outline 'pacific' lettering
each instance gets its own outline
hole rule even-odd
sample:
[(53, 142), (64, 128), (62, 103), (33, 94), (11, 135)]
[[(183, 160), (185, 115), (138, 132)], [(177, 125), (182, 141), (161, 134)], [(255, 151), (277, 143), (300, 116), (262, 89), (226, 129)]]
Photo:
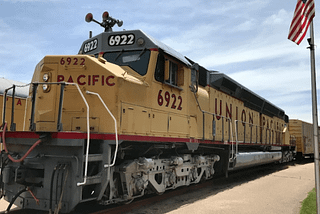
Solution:
[[(77, 84), (82, 85), (91, 85), (95, 86), (96, 85), (100, 82), (100, 83), (102, 86), (106, 85), (110, 86), (114, 86), (115, 84), (116, 83), (111, 80), (115, 79), (115, 76), (111, 75), (106, 77), (106, 79), (104, 75), (86, 75), (82, 74), (76, 77), (73, 77), (70, 75), (67, 81), (68, 82), (73, 83), (75, 78)], [(63, 75), (58, 75), (57, 78), (57, 82), (61, 82), (65, 81), (65, 76)]]

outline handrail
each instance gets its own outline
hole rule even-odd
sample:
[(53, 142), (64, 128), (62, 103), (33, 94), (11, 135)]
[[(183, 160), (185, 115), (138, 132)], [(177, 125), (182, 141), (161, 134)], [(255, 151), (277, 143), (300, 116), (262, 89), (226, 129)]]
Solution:
[[(199, 110), (203, 113), (203, 141), (205, 138), (205, 117), (204, 115), (207, 114), (212, 115), (213, 117), (213, 121), (214, 119), (214, 117), (218, 117), (222, 118), (222, 125), (223, 131), (224, 129), (224, 124), (223, 119), (229, 120), (231, 123), (232, 126), (232, 122), (231, 118), (227, 117), (221, 115), (206, 111), (202, 110), (202, 109), (198, 100), (196, 96), (196, 94), (194, 91), (194, 96), (199, 108)], [(232, 133), (232, 131), (229, 125), (229, 137), (228, 141), (230, 141), (230, 129)], [(223, 135), (222, 133), (222, 141), (224, 141), (224, 131), (223, 132), (222, 130)]]
[[(63, 84), (76, 86), (77, 89), (85, 104), (87, 108), (87, 141), (86, 154), (85, 167), (84, 178), (83, 182), (79, 182), (78, 181), (77, 186), (85, 185), (87, 180), (88, 165), (89, 159), (90, 138), (90, 132), (89, 115), (90, 109), (88, 103), (85, 98), (78, 84), (77, 83), (61, 82), (37, 82), (33, 83), (29, 83), (34, 85), (33, 91), (32, 104), (30, 127), (31, 130), (35, 129), (34, 125), (34, 121), (35, 101), (35, 97), (37, 88), (40, 83), (40, 85), (47, 84), (58, 84), (56, 85)], [(60, 98), (60, 103), (63, 98), (61, 97)], [(60, 119), (61, 122), (61, 115), (59, 115)], [(59, 123), (58, 126), (57, 128), (59, 128)], [(63, 91), (63, 87), (61, 87), (62, 89)], [(61, 96), (63, 96), (63, 92), (62, 94)]]
[[(232, 122), (231, 118), (227, 118), (229, 119), (229, 129), (231, 133), (231, 137), (232, 147), (232, 157), (234, 160), (234, 152), (233, 137), (232, 126)], [(230, 127), (231, 124), (231, 129)]]
[(3, 96), (3, 106), (2, 111), (3, 109), (2, 114), (2, 125), (1, 123), (2, 129), (5, 123), (5, 117), (6, 111), (5, 113), (6, 109), (6, 96)]
[[(12, 95), (12, 104), (11, 119), (10, 130), (12, 131), (16, 131), (16, 124), (14, 122), (14, 112), (15, 104), (14, 106), (15, 100), (15, 93), (16, 87), (13, 83), (12, 90), (13, 90)], [(10, 90), (10, 88), (6, 90), (5, 93), (6, 94), (7, 94), (7, 90)]]
[[(260, 134), (261, 132), (260, 139), (260, 143), (265, 144), (278, 144), (277, 140), (276, 138), (274, 143), (274, 133), (278, 134), (277, 133), (281, 135), (282, 132), (281, 131), (273, 130), (272, 129), (250, 123), (238, 120), (235, 120), (235, 127), (236, 143), (236, 147), (238, 151), (239, 138), (238, 140), (238, 122), (245, 124), (244, 127), (244, 131), (245, 133), (247, 131), (245, 129), (247, 123), (251, 128), (250, 133), (250, 143), (252, 143), (252, 135), (253, 135), (252, 131), (252, 127), (256, 127), (256, 142), (258, 142), (258, 128), (260, 128)], [(265, 136), (265, 143), (263, 143), (263, 139), (264, 137), (263, 130), (266, 129)], [(243, 142), (246, 142), (246, 138), (244, 133), (244, 137)], [(269, 130), (269, 134), (267, 133)], [(236, 151), (237, 153), (239, 152), (237, 151)], [(272, 131), (272, 135), (271, 133)], [(277, 136), (275, 137), (277, 138)], [(269, 142), (268, 140), (269, 138)]]
[[(15, 131), (16, 129), (16, 124), (14, 122), (14, 112), (15, 106), (14, 104), (16, 95), (15, 91), (17, 87), (26, 87), (30, 85), (30, 82), (29, 84), (21, 85), (12, 84), (12, 86), (4, 90), (3, 102), (2, 115), (2, 124), (3, 126), (5, 122), (6, 123), (5, 119), (6, 115), (6, 111), (7, 95), (9, 90), (13, 89), (12, 96), (12, 103), (11, 116), (11, 120), (10, 129), (11, 131)], [(20, 99), (21, 99), (24, 97), (16, 96)], [(25, 108), (25, 112), (26, 114), (26, 110)], [(27, 99), (26, 97), (25, 99)], [(25, 118), (24, 119), (25, 121)]]
[(28, 96), (25, 100), (25, 107), (24, 114), (23, 125), (23, 129), (21, 130), (25, 131), (26, 125), (27, 112), (28, 106), (28, 99), (31, 97)]
[(7, 123), (5, 122), (6, 112), (7, 95), (7, 94), (10, 89), (13, 89), (12, 100), (12, 104), (11, 121), (10, 130), (14, 131), (16, 131), (11, 129), (14, 129), (14, 120), (13, 122), (14, 118), (14, 106), (15, 90), (15, 85), (13, 84), (12, 86), (4, 90), (3, 103), (2, 121), (2, 125), (3, 124)]
[(86, 91), (87, 94), (90, 94), (98, 96), (98, 97), (103, 105), (104, 105), (105, 108), (108, 112), (114, 121), (115, 125), (115, 133), (116, 143), (116, 147), (114, 155), (113, 163), (109, 165), (107, 164), (104, 165), (105, 168), (114, 166), (116, 161), (116, 159), (118, 148), (118, 138), (117, 127), (117, 123), (116, 119), (109, 109), (106, 105), (105, 103), (99, 94), (94, 92)]
[(79, 182), (78, 181), (77, 186), (81, 186), (86, 184), (87, 178), (88, 167), (88, 163), (90, 143), (90, 133), (89, 116), (89, 106), (83, 94), (80, 89), (79, 85), (76, 83), (72, 83), (66, 82), (64, 83), (68, 85), (72, 85), (76, 86), (76, 87), (84, 102), (87, 108), (87, 141), (86, 154), (85, 169), (84, 178), (83, 182)]

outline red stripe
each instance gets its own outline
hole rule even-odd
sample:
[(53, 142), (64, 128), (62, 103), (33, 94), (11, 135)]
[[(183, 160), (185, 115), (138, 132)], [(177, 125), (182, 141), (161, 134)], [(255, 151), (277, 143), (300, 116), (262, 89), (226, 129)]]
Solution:
[(303, 6), (302, 2), (300, 0), (297, 4), (294, 14), (294, 15), (293, 19), (291, 23), (289, 35), (289, 40), (292, 36), (292, 35), (296, 30), (300, 23), (302, 18), (301, 16), (301, 12), (303, 8), (302, 6)]
[(299, 5), (300, 8), (295, 15), (296, 15), (293, 20), (292, 23), (293, 25), (294, 23), (293, 29), (292, 27), (290, 39), (293, 41), (295, 41), (297, 36), (299, 36), (299, 35), (303, 28), (302, 28), (301, 24), (304, 17), (303, 15), (305, 11), (305, 8), (303, 3), (300, 4), (302, 5)]
[[(307, 32), (307, 30), (305, 30), (303, 34), (298, 41), (297, 44), (300, 44), (304, 38)], [(306, 27), (306, 29), (308, 29), (310, 24), (310, 23), (309, 21)]]
[(301, 0), (298, 0), (295, 10), (293, 19), (291, 23), (288, 38), (299, 45), (304, 38), (309, 27), (310, 23), (315, 15), (314, 8), (315, 8), (313, 0), (308, 0), (305, 5)]
[[(137, 142), (178, 142), (185, 143), (189, 142), (194, 143), (211, 144), (220, 145), (235, 145), (237, 142), (230, 142), (224, 143), (220, 141), (202, 140), (198, 139), (184, 138), (162, 137), (149, 136), (133, 135), (118, 135), (119, 140)], [(87, 133), (71, 132), (54, 132), (56, 133), (51, 133), (51, 137), (54, 139), (87, 139)], [(34, 132), (12, 132), (8, 131), (6, 134), (6, 138), (29, 139), (39, 139), (39, 135)], [(91, 139), (106, 140), (115, 140), (115, 134), (99, 134), (91, 133), (90, 136)], [(238, 145), (263, 145), (284, 146), (288, 145), (269, 144), (251, 143), (241, 143)]]
[[(303, 19), (302, 16), (300, 21), (299, 19), (299, 22), (297, 24), (299, 28), (299, 29), (291, 40), (297, 42), (297, 39), (303, 31), (305, 32), (307, 32), (303, 30), (306, 24), (307, 20), (305, 18), (303, 23), (302, 20)], [(305, 37), (301, 37), (299, 38), (303, 38)]]
[(7, 131), (5, 132), (6, 138), (19, 138), (34, 139), (38, 139), (39, 137), (39, 135), (34, 132), (13, 132)]

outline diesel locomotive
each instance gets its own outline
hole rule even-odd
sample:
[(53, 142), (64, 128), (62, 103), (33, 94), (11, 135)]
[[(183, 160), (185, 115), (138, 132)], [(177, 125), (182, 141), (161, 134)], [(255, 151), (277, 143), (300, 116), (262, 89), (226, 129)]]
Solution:
[[(290, 139), (288, 128), (288, 117), (284, 111), (224, 74), (217, 71), (208, 70), (140, 30), (113, 31), (114, 25), (122, 26), (122, 21), (111, 17), (106, 11), (102, 16), (103, 22), (96, 21), (90, 13), (86, 17), (87, 22), (96, 22), (104, 28), (104, 32), (83, 42), (77, 55), (68, 55), (46, 56), (36, 65), (25, 106), (24, 129), (9, 129), (8, 115), (4, 113), (1, 135), (4, 150), (1, 154), (1, 195), (8, 201), (22, 208), (53, 211), (67, 213), (73, 210), (78, 204), (89, 201), (96, 201), (101, 204), (127, 203), (138, 197), (152, 193), (161, 194), (167, 190), (189, 185), (212, 178), (215, 174), (223, 174), (227, 175), (228, 171), (266, 163), (291, 161), (293, 157), (295, 146)], [(15, 113), (18, 109), (7, 109), (10, 115)]]
[(4, 78), (0, 78), (0, 96), (1, 120), (0, 125), (7, 123), (8, 128), (12, 131), (24, 131), (26, 123), (25, 124), (26, 101), (28, 96), (29, 86), (21, 82), (11, 80)]

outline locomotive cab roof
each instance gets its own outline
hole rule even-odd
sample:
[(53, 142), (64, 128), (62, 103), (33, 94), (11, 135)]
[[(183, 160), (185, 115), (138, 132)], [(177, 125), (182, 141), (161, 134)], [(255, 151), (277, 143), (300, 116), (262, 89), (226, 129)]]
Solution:
[(124, 51), (128, 51), (149, 50), (160, 49), (169, 55), (175, 58), (183, 63), (188, 66), (192, 66), (189, 62), (183, 55), (161, 42), (153, 38), (141, 30), (131, 30), (128, 31), (104, 32), (85, 41), (83, 43), (80, 49), (79, 54), (85, 54), (94, 55), (97, 57), (100, 53), (111, 52)]
[(108, 12), (104, 12), (102, 16), (103, 21), (101, 23), (93, 19), (93, 15), (89, 12), (84, 19), (88, 22), (92, 21), (98, 24), (102, 27), (105, 28), (105, 32), (98, 35), (83, 42), (78, 54), (91, 54), (97, 56), (101, 53), (107, 52), (128, 51), (145, 50), (160, 49), (169, 55), (175, 58), (188, 66), (192, 66), (191, 65), (188, 60), (182, 55), (178, 52), (159, 41), (153, 38), (140, 30), (121, 31), (113, 32), (112, 27), (117, 24), (120, 28), (124, 22), (122, 21), (111, 17)]

